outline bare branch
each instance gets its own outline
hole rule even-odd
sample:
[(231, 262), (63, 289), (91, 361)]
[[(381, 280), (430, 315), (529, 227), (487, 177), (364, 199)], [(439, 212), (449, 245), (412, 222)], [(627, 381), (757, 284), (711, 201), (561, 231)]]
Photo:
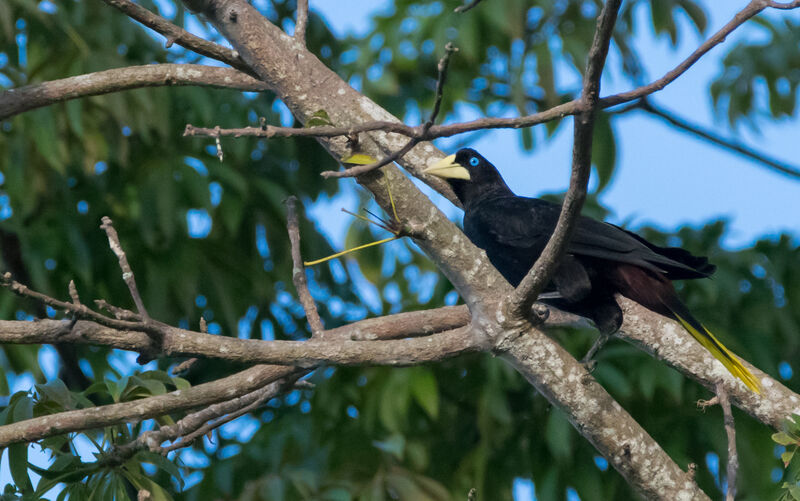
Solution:
[[(737, 13), (732, 20), (725, 25), (696, 49), (693, 53), (673, 69), (660, 78), (646, 85), (630, 91), (613, 95), (602, 99), (600, 104), (603, 108), (620, 104), (637, 99), (661, 90), (683, 74), (703, 56), (716, 46), (723, 42), (737, 28), (769, 6), (777, 7), (769, 4), (777, 2), (768, 2), (764, 0), (751, 0), (746, 7)], [(790, 9), (797, 7), (796, 1), (778, 8)]]
[(437, 64), (438, 75), (435, 93), (435, 101), (433, 110), (429, 119), (423, 127), (423, 135), (428, 131), (435, 122), (439, 113), (443, 96), (444, 85), (446, 81), (448, 68), (451, 55), (459, 50), (449, 41), (445, 46), (445, 53)]
[[(178, 430), (168, 432), (172, 437), (164, 437), (161, 441), (172, 439), (180, 435), (180, 440), (166, 447), (159, 448), (163, 454), (192, 445), (194, 441), (226, 423), (231, 421), (258, 408), (287, 389), (292, 387), (291, 383), (297, 378), (292, 377), (279, 380), (251, 393), (226, 402), (219, 403), (185, 417), (178, 422)], [(173, 435), (179, 430), (179, 435)]]
[(736, 492), (736, 480), (739, 463), (736, 445), (736, 436), (734, 420), (729, 399), (723, 385), (720, 382), (717, 386), (717, 393), (723, 413), (728, 445), (727, 478), (727, 484), (726, 501), (734, 501)]
[[(40, 320), (36, 322), (0, 320), (0, 343), (17, 344), (73, 344), (106, 346), (124, 350), (139, 351), (148, 347), (149, 337), (139, 329), (117, 329), (89, 321), (79, 321), (72, 327), (68, 321), (56, 320)], [(367, 319), (324, 331), (324, 340), (377, 341), (421, 337), (460, 328), (470, 324), (470, 315), (466, 305), (402, 313)], [(186, 352), (193, 352), (200, 345), (208, 345), (198, 350), (204, 353), (228, 349), (220, 344), (230, 337), (208, 335), (202, 319), (200, 332), (177, 329), (168, 332), (165, 341), (168, 351), (173, 343), (183, 343)], [(547, 327), (586, 327), (589, 323), (575, 315), (551, 307)]]
[(400, 149), (378, 161), (365, 165), (359, 165), (340, 171), (324, 171), (320, 174), (326, 178), (334, 178), (353, 177), (361, 175), (390, 164), (400, 159), (417, 145), (421, 141), (417, 138), (412, 138)]
[(267, 89), (265, 84), (242, 72), (231, 68), (192, 64), (154, 64), (113, 69), (30, 85), (0, 92), (0, 120), (4, 120), (18, 114), (38, 108), (73, 99), (110, 93), (145, 87), (193, 85), (220, 88), (228, 88), (246, 91), (262, 91)]
[[(180, 440), (168, 446), (161, 448), (161, 452), (165, 454), (178, 449), (190, 446), (199, 438), (209, 433), (215, 429), (244, 415), (260, 407), (280, 393), (285, 385), (281, 384), (275, 389), (274, 384), (248, 395), (255, 400), (248, 404), (236, 409), (236, 407), (241, 406), (244, 401), (238, 401), (227, 407), (233, 408), (227, 414), (221, 413), (222, 417), (212, 422), (208, 422), (194, 430), (182, 436)], [(194, 418), (198, 420), (203, 418), (203, 416)]]
[(128, 288), (138, 312), (145, 321), (149, 320), (149, 316), (146, 310), (137, 287), (134, 274), (128, 262), (127, 257), (122, 247), (117, 233), (110, 218), (106, 216), (101, 219), (102, 223), (100, 227), (106, 232), (108, 239), (110, 248), (118, 259), (122, 273), (122, 277)]
[(705, 500), (709, 499), (699, 488), (692, 477), (681, 469), (658, 444), (608, 393), (565, 349), (548, 336), (540, 335), (528, 324), (520, 322), (521, 326), (508, 331), (499, 355), (525, 377), (537, 390), (555, 406), (563, 411), (576, 430), (596, 448), (623, 477), (642, 499), (670, 501), (681, 499)]
[(649, 353), (657, 359), (665, 362), (712, 391), (716, 391), (717, 384), (721, 381), (732, 403), (759, 421), (779, 431), (784, 420), (793, 413), (800, 413), (800, 397), (767, 374), (743, 360), (742, 363), (752, 372), (762, 385), (762, 393), (758, 394), (748, 389), (741, 381), (730, 374), (725, 367), (687, 333), (679, 324), (621, 296), (616, 297), (623, 311), (623, 324), (615, 336), (628, 342)]
[[(448, 331), (422, 341), (411, 339), (374, 341), (328, 340), (331, 336), (320, 335), (320, 339), (313, 339), (309, 341), (267, 341), (208, 335), (172, 327), (149, 319), (135, 322), (108, 318), (84, 307), (57, 300), (31, 290), (15, 281), (6, 273), (3, 277), (3, 284), (19, 294), (35, 299), (54, 307), (72, 312), (80, 318), (89, 318), (104, 326), (127, 331), (124, 337), (116, 333), (100, 332), (95, 338), (101, 344), (137, 351), (146, 356), (152, 356), (153, 346), (148, 342), (143, 345), (136, 337), (136, 332), (144, 332), (148, 338), (157, 340), (159, 353), (168, 356), (190, 356), (222, 359), (240, 363), (270, 363), (311, 368), (327, 363), (338, 365), (410, 365), (452, 357), (462, 353), (479, 349), (478, 343), (464, 328)], [(56, 331), (57, 338), (53, 342), (66, 342), (79, 323), (61, 322)], [(33, 342), (33, 336), (22, 342)]]
[(468, 11), (477, 6), (482, 0), (471, 0), (471, 1), (455, 8), (453, 12), (459, 13), (463, 13)]
[(293, 263), (292, 278), (301, 304), (306, 314), (307, 319), (311, 328), (312, 337), (318, 337), (324, 328), (321, 320), (314, 300), (309, 290), (300, 247), (300, 236), (298, 218), (296, 210), (297, 197), (291, 196), (285, 201), (287, 208), (287, 225), (291, 246), (291, 254)]
[[(379, 131), (396, 133), (424, 141), (487, 129), (508, 128), (516, 129), (530, 127), (580, 113), (582, 110), (580, 98), (543, 111), (517, 118), (483, 118), (471, 121), (446, 125), (434, 125), (425, 135), (421, 134), (421, 127), (415, 127), (396, 122), (379, 120), (360, 123), (354, 126), (338, 127), (289, 128), (268, 126), (266, 131), (259, 128), (220, 129), (220, 135), (229, 136), (290, 137), (294, 136), (315, 137), (342, 137), (362, 132)], [(604, 109), (641, 98), (661, 90), (683, 74), (703, 56), (720, 43), (737, 28), (768, 7), (787, 9), (798, 8), (797, 2), (782, 4), (760, 0), (752, 0), (747, 6), (736, 14), (733, 19), (703, 43), (688, 57), (659, 79), (633, 90), (600, 98), (597, 102), (597, 109)], [(215, 129), (187, 126), (187, 135), (213, 136)]]
[(435, 93), (435, 101), (433, 110), (428, 121), (424, 123), (416, 136), (411, 138), (401, 149), (386, 157), (379, 161), (366, 165), (360, 165), (346, 169), (342, 171), (325, 171), (320, 174), (324, 177), (329, 178), (354, 177), (382, 167), (400, 159), (424, 139), (433, 125), (440, 111), (441, 103), (443, 96), (443, 91), (450, 59), (451, 55), (459, 50), (453, 44), (448, 42), (445, 47), (445, 53), (440, 60), (437, 66), (438, 71), (438, 75)]
[(719, 382), (715, 388), (716, 395), (712, 399), (698, 401), (698, 407), (704, 410), (710, 406), (719, 404), (723, 412), (724, 425), (726, 433), (728, 446), (727, 449), (728, 458), (726, 470), (727, 480), (726, 497), (726, 501), (734, 501), (736, 493), (736, 481), (739, 463), (736, 445), (736, 438), (735, 425), (730, 403), (727, 393), (723, 384)]
[[(149, 431), (142, 434), (133, 441), (115, 448), (111, 455), (113, 461), (124, 461), (130, 458), (138, 451), (146, 448), (155, 452), (166, 453), (179, 448), (189, 446), (197, 438), (231, 420), (255, 409), (287, 388), (286, 380), (294, 380), (295, 375), (278, 380), (247, 394), (222, 402), (211, 405), (201, 410), (187, 415), (172, 425), (162, 427), (157, 430)], [(174, 443), (167, 447), (160, 447), (163, 442), (177, 439), (182, 437), (180, 441)], [(207, 423), (228, 414), (228, 418), (211, 423)]]
[[(94, 311), (82, 304), (76, 305), (74, 303), (61, 301), (30, 289), (25, 285), (13, 280), (11, 274), (7, 272), (0, 277), (0, 285), (21, 296), (31, 298), (51, 307), (69, 312), (80, 318), (91, 320), (99, 324), (116, 329), (125, 330), (142, 330), (143, 327), (141, 322), (124, 320), (109, 318)], [(149, 326), (149, 331), (158, 327), (155, 326)]]
[(795, 0), (788, 3), (782, 3), (774, 1), (768, 1), (769, 8), (770, 7), (778, 9), (792, 9), (800, 7), (800, 0)]
[(77, 289), (75, 285), (74, 280), (70, 280), (68, 287), (70, 297), (74, 306), (80, 307), (81, 303)]
[(297, 7), (295, 28), (293, 37), (305, 46), (306, 40), (306, 33), (309, 11), (308, 0), (297, 0)]
[(164, 19), (145, 8), (129, 0), (102, 0), (107, 4), (116, 8), (142, 24), (163, 35), (166, 39), (166, 47), (169, 48), (174, 42), (201, 55), (224, 62), (239, 70), (252, 75), (252, 71), (247, 64), (243, 62), (236, 51), (198, 37)]
[(94, 301), (97, 308), (108, 311), (110, 313), (117, 319), (137, 322), (141, 320), (141, 317), (132, 311), (109, 304), (108, 302), (102, 299), (96, 299)]
[(0, 448), (13, 443), (31, 442), (59, 434), (105, 427), (127, 422), (135, 422), (175, 412), (206, 406), (250, 393), (274, 381), (290, 375), (296, 370), (292, 368), (259, 365), (242, 371), (233, 375), (186, 389), (133, 401), (69, 411), (34, 418), (0, 426)]
[(532, 268), (519, 284), (509, 302), (509, 312), (518, 318), (524, 318), (530, 314), (530, 310), (538, 295), (549, 281), (567, 247), (569, 240), (585, 199), (591, 164), (591, 153), (595, 112), (598, 100), (601, 77), (621, 0), (607, 0), (598, 17), (597, 26), (589, 53), (587, 65), (583, 83), (581, 113), (574, 119), (574, 138), (570, 186), (564, 199), (556, 227), (546, 246)]
[(724, 138), (710, 131), (692, 123), (648, 101), (643, 99), (635, 107), (664, 120), (679, 129), (704, 139), (725, 149), (731, 150), (794, 179), (800, 179), (800, 168), (782, 162), (737, 141)]
[(220, 128), (217, 132), (216, 128), (208, 128), (198, 127), (188, 124), (184, 132), (184, 136), (214, 137), (219, 136), (245, 137), (250, 136), (270, 138), (275, 137), (304, 137), (327, 138), (351, 136), (360, 133), (380, 130), (387, 132), (397, 133), (411, 137), (418, 135), (422, 128), (405, 125), (401, 122), (383, 121), (372, 121), (347, 127), (317, 126), (305, 128), (283, 127), (268, 125), (261, 127), (249, 127), (229, 129)]

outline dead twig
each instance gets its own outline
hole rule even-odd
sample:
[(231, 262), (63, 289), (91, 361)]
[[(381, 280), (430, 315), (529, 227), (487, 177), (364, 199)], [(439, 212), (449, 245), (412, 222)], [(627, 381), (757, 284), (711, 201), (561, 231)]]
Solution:
[(293, 196), (289, 196), (285, 201), (287, 208), (287, 226), (291, 247), (291, 254), (293, 263), (292, 276), (293, 282), (297, 291), (300, 302), (304, 310), (312, 332), (312, 337), (318, 337), (323, 332), (324, 328), (315, 303), (309, 289), (300, 247), (300, 238), (299, 225), (296, 207), (297, 198)]
[(122, 271), (122, 277), (127, 286), (139, 314), (146, 323), (150, 319), (146, 310), (137, 287), (134, 274), (128, 262), (127, 257), (122, 247), (117, 233), (110, 218), (104, 215), (100, 228), (104, 230), (107, 235), (109, 243), (109, 247), (118, 259), (120, 267)]

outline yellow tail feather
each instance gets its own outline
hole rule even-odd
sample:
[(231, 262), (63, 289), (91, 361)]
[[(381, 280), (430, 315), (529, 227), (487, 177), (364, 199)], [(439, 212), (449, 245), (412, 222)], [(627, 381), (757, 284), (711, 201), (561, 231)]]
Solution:
[(704, 332), (700, 332), (679, 315), (673, 312), (676, 318), (687, 331), (707, 350), (727, 368), (731, 374), (743, 381), (746, 386), (756, 393), (761, 394), (761, 385), (757, 378), (737, 359), (735, 355), (716, 339), (709, 330), (702, 326)]

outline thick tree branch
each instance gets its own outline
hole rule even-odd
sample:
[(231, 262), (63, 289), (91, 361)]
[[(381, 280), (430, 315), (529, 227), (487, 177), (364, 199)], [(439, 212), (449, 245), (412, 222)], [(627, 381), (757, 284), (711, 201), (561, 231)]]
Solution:
[(762, 384), (762, 394), (757, 394), (750, 390), (738, 379), (731, 375), (729, 371), (698, 343), (691, 338), (679, 324), (653, 312), (626, 298), (618, 296), (617, 299), (623, 311), (623, 324), (616, 336), (629, 342), (649, 353), (657, 359), (664, 361), (687, 376), (695, 380), (713, 392), (718, 382), (722, 383), (732, 403), (758, 420), (777, 430), (781, 429), (783, 421), (793, 413), (800, 413), (800, 397), (776, 380), (742, 359), (743, 363)]
[[(716, 382), (722, 380), (734, 404), (766, 425), (779, 430), (784, 419), (793, 413), (800, 413), (800, 397), (777, 381), (751, 365), (746, 364), (762, 384), (763, 392), (761, 396), (755, 394), (734, 378), (719, 364), (676, 323), (620, 296), (619, 301), (624, 311), (625, 319), (620, 331), (616, 336), (635, 345), (714, 391)], [(0, 343), (98, 345), (133, 351), (146, 350), (149, 345), (149, 338), (144, 332), (115, 330), (92, 322), (78, 321), (70, 331), (68, 321), (41, 320), (36, 322), (16, 321), (0, 321)], [(323, 339), (372, 340), (383, 340), (422, 336), (463, 327), (470, 322), (470, 314), (464, 305), (404, 313), (364, 320), (325, 331)], [(545, 327), (573, 327), (587, 325), (580, 318), (551, 307)], [(205, 353), (222, 353), (225, 336), (207, 336), (192, 340), (188, 347), (198, 344), (209, 344), (201, 350)], [(187, 331), (181, 331), (187, 337), (203, 334)]]
[(608, 393), (586, 370), (584, 366), (569, 355), (562, 347), (547, 336), (537, 336), (524, 329), (514, 333), (502, 347), (502, 357), (512, 365), (541, 393), (551, 402), (564, 412), (576, 430), (594, 446), (640, 495), (643, 499), (671, 501), (678, 499), (705, 500), (709, 499), (699, 488), (692, 477), (678, 466), (659, 445)]
[(0, 448), (13, 443), (31, 442), (59, 434), (105, 427), (127, 422), (135, 422), (167, 414), (210, 405), (235, 398), (252, 392), (278, 379), (290, 376), (296, 369), (288, 367), (264, 366), (255, 366), (233, 375), (186, 389), (137, 400), (109, 405), (69, 411), (30, 419), (0, 426)]
[(591, 155), (594, 119), (600, 88), (600, 81), (614, 28), (621, 0), (607, 0), (600, 13), (592, 44), (589, 51), (587, 66), (584, 76), (581, 100), (582, 111), (574, 118), (574, 138), (572, 160), (572, 170), (569, 188), (563, 202), (561, 211), (554, 231), (544, 249), (532, 268), (520, 283), (509, 301), (509, 313), (518, 318), (523, 318), (530, 313), (531, 308), (539, 294), (548, 283), (566, 249), (573, 230), (585, 200), (591, 165)]
[(144, 87), (167, 86), (185, 86), (190, 85), (234, 89), (246, 91), (262, 91), (267, 89), (264, 83), (236, 69), (192, 64), (154, 64), (113, 69), (30, 85), (0, 92), (0, 120), (4, 120), (21, 113), (67, 100), (116, 92)]
[(204, 56), (221, 61), (248, 74), (252, 74), (252, 70), (246, 65), (235, 51), (196, 36), (164, 19), (145, 8), (129, 0), (102, 0), (107, 4), (116, 8), (133, 19), (161, 34), (166, 38), (166, 47), (169, 48), (174, 42), (192, 51)]

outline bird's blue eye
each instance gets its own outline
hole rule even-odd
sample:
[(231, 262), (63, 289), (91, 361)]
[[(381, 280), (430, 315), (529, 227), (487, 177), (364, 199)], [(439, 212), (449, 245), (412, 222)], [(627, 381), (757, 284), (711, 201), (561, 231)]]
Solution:
[(476, 157), (471, 157), (469, 161), (470, 165), (474, 167), (478, 166), (480, 162), (478, 158)]

